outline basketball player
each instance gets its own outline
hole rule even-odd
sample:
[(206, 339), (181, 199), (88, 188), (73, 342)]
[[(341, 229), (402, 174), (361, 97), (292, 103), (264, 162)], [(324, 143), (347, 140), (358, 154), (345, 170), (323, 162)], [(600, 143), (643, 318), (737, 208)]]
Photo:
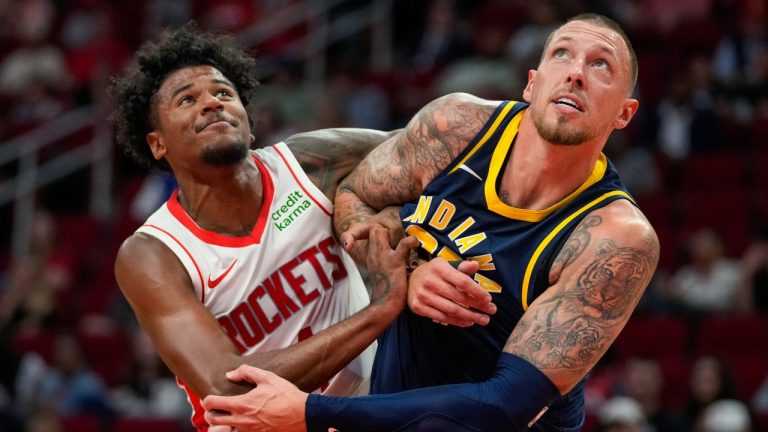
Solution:
[[(429, 261), (415, 269), (409, 280), (409, 307), (380, 338), (372, 381), (372, 393), (384, 393), (360, 398), (333, 398), (306, 394), (268, 372), (244, 366), (229, 374), (230, 379), (257, 383), (256, 390), (232, 398), (211, 396), (204, 401), (210, 423), (234, 426), (239, 431), (385, 431), (578, 431), (584, 423), (583, 379), (614, 340), (630, 316), (655, 269), (660, 249), (655, 233), (624, 188), (614, 168), (601, 152), (612, 130), (626, 127), (639, 106), (631, 97), (637, 74), (636, 58), (627, 37), (614, 21), (595, 14), (575, 16), (549, 37), (537, 70), (530, 71), (522, 102), (484, 100), (465, 94), (448, 95), (425, 106), (399, 135), (376, 148), (343, 183), (347, 204), (336, 208), (348, 212), (341, 220), (364, 202), (374, 210), (395, 202), (408, 202), (401, 212), (406, 232), (418, 238)], [(433, 322), (451, 322), (456, 309), (484, 307), (485, 298), (467, 294), (470, 286), (486, 289), (498, 309), (486, 326), (454, 327)], [(353, 244), (357, 228), (343, 238), (348, 246)], [(469, 275), (452, 268), (449, 262), (458, 263)]]
[(199, 399), (210, 394), (237, 394), (253, 387), (227, 381), (224, 373), (242, 362), (272, 370), (307, 391), (318, 389), (327, 394), (342, 395), (367, 393), (375, 339), (405, 307), (405, 265), (407, 250), (419, 244), (413, 237), (402, 240), (395, 251), (390, 247), (388, 230), (380, 226), (371, 231), (368, 264), (373, 285), (370, 306), (365, 286), (352, 260), (335, 240), (331, 220), (337, 183), (387, 134), (374, 131), (341, 129), (299, 134), (271, 147), (250, 151), (250, 120), (245, 107), (257, 83), (249, 76), (254, 61), (225, 38), (200, 34), (192, 24), (178, 30), (166, 34), (156, 43), (148, 43), (137, 53), (138, 69), (115, 82), (116, 118), (119, 140), (139, 163), (173, 171), (180, 188), (120, 247), (115, 266), (116, 279), (141, 324), (150, 335), (162, 359), (179, 378), (194, 409), (193, 422), (200, 431), (208, 430)]

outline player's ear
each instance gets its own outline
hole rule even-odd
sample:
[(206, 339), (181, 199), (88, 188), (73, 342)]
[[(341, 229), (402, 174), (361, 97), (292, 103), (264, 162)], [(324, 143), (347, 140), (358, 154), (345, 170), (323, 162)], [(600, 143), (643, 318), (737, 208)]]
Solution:
[(155, 159), (159, 160), (164, 157), (167, 151), (162, 139), (159, 133), (154, 131), (147, 134), (146, 140)]
[(621, 111), (614, 121), (614, 129), (622, 129), (626, 127), (629, 123), (637, 111), (639, 106), (638, 100), (634, 99), (627, 99), (622, 105)]
[(528, 73), (528, 81), (525, 88), (523, 92), (523, 100), (530, 103), (532, 99), (531, 97), (532, 95), (533, 85), (535, 77), (537, 71), (532, 69)]

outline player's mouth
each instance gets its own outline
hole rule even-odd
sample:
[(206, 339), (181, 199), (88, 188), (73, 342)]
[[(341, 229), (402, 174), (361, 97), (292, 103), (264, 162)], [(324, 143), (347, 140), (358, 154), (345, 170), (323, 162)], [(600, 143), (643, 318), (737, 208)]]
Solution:
[(551, 102), (557, 105), (581, 112), (584, 112), (583, 102), (578, 98), (573, 95), (570, 94), (566, 95), (560, 95), (554, 98)]

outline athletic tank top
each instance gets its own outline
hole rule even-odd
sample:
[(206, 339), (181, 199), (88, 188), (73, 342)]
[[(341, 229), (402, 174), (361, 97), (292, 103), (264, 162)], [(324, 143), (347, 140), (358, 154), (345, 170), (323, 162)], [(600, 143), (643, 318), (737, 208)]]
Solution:
[[(161, 240), (178, 258), (188, 273), (200, 301), (219, 322), (223, 330), (242, 354), (275, 350), (287, 347), (345, 319), (369, 304), (367, 291), (355, 264), (335, 239), (331, 223), (332, 203), (310, 180), (286, 145), (280, 143), (267, 148), (255, 150), (252, 155), (261, 175), (264, 193), (261, 211), (252, 233), (239, 237), (225, 236), (200, 228), (187, 214), (178, 202), (178, 191), (137, 230)], [(375, 342), (328, 382), (319, 392), (334, 395), (367, 394), (375, 346)], [(193, 408), (193, 423), (201, 430), (207, 430), (199, 397), (179, 381), (187, 393)]]
[[(546, 210), (528, 210), (511, 207), (502, 202), (497, 193), (503, 171), (510, 154), (526, 104), (506, 101), (501, 103), (479, 133), (457, 157), (427, 185), (417, 201), (406, 204), (401, 211), (405, 231), (421, 240), (421, 254), (450, 260), (471, 259), (482, 264), (474, 279), (490, 293), (498, 309), (488, 325), (465, 328), (440, 325), (406, 310), (380, 338), (372, 379), (371, 393), (389, 393), (418, 387), (487, 380), (494, 372), (497, 360), (511, 332), (527, 308), (548, 286), (549, 270), (562, 245), (576, 226), (588, 213), (617, 199), (631, 199), (610, 162), (602, 154), (588, 179), (575, 191)], [(545, 425), (552, 416), (583, 417), (582, 389), (581, 385), (553, 405), (540, 423)]]

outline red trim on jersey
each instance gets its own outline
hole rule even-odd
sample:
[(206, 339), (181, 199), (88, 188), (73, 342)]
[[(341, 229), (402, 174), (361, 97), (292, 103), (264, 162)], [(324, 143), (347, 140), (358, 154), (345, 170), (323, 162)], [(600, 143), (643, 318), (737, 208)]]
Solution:
[(166, 230), (155, 225), (145, 224), (144, 226), (156, 229), (162, 232), (168, 236), (176, 242), (184, 251), (189, 257), (195, 267), (198, 274), (200, 280), (202, 296), (201, 300), (204, 304), (205, 292), (205, 286), (203, 277), (200, 269), (194, 258), (187, 248), (183, 245), (179, 239), (178, 239), (172, 234)]
[(242, 247), (259, 244), (269, 217), (271, 206), (274, 196), (274, 186), (268, 171), (261, 161), (256, 156), (252, 156), (261, 175), (263, 190), (263, 194), (260, 213), (253, 229), (248, 235), (242, 236), (228, 236), (206, 230), (198, 226), (186, 212), (178, 201), (178, 188), (174, 191), (171, 197), (166, 204), (171, 214), (189, 230), (195, 236), (206, 243), (218, 246), (231, 247)]
[(324, 212), (329, 216), (332, 216), (332, 212), (327, 209), (310, 193), (309, 193), (304, 185), (300, 180), (294, 171), (292, 166), (287, 159), (276, 145), (274, 148), (275, 150), (284, 162), (294, 178), (306, 195), (310, 197), (320, 208)]
[(193, 409), (191, 421), (197, 430), (199, 432), (207, 432), (210, 426), (204, 418), (205, 410), (202, 405), (201, 398), (182, 382), (180, 378), (176, 378), (177, 383), (187, 394), (189, 402)]

